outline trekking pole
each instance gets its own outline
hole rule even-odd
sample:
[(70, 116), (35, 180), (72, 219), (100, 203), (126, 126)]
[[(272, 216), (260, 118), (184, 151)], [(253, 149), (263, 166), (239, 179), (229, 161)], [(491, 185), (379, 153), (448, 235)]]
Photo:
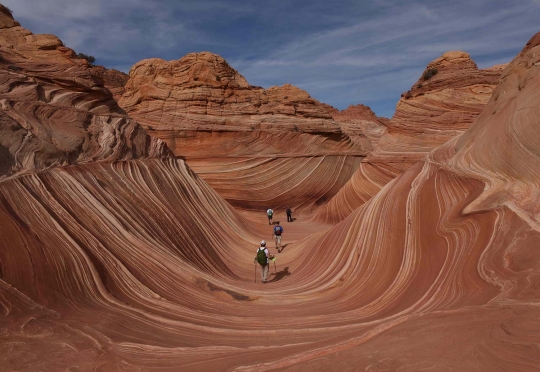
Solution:
[(255, 271), (255, 283), (257, 283), (256, 278), (256, 263), (254, 267)]

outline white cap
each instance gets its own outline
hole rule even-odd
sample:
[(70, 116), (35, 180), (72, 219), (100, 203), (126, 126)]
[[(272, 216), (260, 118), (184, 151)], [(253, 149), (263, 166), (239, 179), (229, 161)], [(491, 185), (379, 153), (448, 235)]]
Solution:
[(267, 245), (266, 244), (266, 243), (263, 239), (260, 244), (261, 244), (261, 246)]

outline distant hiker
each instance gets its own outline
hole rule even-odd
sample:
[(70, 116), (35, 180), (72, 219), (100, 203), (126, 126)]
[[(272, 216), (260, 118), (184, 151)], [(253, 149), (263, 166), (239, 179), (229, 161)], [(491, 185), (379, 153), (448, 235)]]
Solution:
[(289, 207), (286, 211), (287, 218), (287, 222), (292, 222), (292, 211)]
[(284, 230), (283, 229), (281, 225), (280, 227), (279, 220), (273, 230), (273, 236), (275, 240), (276, 248), (278, 251), (278, 253), (280, 253), (281, 245), (281, 237)]
[(262, 240), (259, 248), (258, 248), (256, 256), (254, 262), (259, 264), (261, 269), (261, 277), (262, 283), (267, 283), (269, 268), (269, 260), (273, 258), (274, 256), (270, 254), (266, 246), (266, 241)]
[(268, 221), (269, 219), (269, 224), (272, 224), (273, 212), (273, 210), (272, 209), (268, 209), (267, 211)]

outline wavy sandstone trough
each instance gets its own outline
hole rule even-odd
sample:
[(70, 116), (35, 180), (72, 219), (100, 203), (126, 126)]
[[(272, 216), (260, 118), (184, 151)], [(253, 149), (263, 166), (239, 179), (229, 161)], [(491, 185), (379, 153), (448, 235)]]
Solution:
[(267, 89), (252, 86), (220, 56), (206, 52), (189, 54), (179, 60), (169, 62), (159, 59), (143, 60), (132, 67), (120, 104), (129, 114), (145, 126), (149, 133), (165, 141), (175, 154), (186, 159), (189, 165), (224, 198), (237, 207), (257, 209), (285, 209), (291, 205), (298, 212), (303, 209), (309, 211), (328, 200), (349, 180), (361, 161), (374, 148), (370, 136), (363, 133), (361, 128), (350, 129), (342, 128), (341, 123), (334, 121), (325, 106), (309, 96), (307, 92), (288, 84)]
[(429, 64), (425, 71), (436, 70), (436, 74), (430, 77), (424, 74), (413, 86), (411, 90), (403, 94), (397, 105), (395, 114), (391, 120), (385, 123), (387, 129), (380, 137), (374, 150), (362, 162), (359, 168), (350, 180), (330, 202), (315, 215), (314, 220), (337, 223), (380, 191), (387, 183), (425, 157), (431, 150), (464, 132), (481, 112), (489, 100), (505, 65), (500, 65), (487, 69), (479, 70), (468, 54), (460, 51), (452, 51), (444, 54)]
[[(464, 134), (445, 143), (390, 182), (381, 191), (331, 229), (303, 220), (286, 227), (290, 237), (269, 284), (252, 283), (254, 247), (268, 226), (262, 218), (250, 212), (237, 212), (181, 160), (168, 157), (135, 159), (136, 148), (126, 148), (122, 158), (52, 164), (38, 172), (31, 170), (0, 180), (0, 366), (6, 370), (245, 371), (285, 370), (289, 371), (376, 370), (534, 371), (538, 369), (540, 336), (540, 270), (538, 200), (540, 161), (539, 118), (540, 98), (540, 34), (536, 35), (505, 71), (485, 110)], [(93, 94), (85, 89), (79, 96), (79, 110), (93, 99)], [(25, 106), (1, 106), (20, 114)], [(63, 93), (72, 94), (68, 86)]]

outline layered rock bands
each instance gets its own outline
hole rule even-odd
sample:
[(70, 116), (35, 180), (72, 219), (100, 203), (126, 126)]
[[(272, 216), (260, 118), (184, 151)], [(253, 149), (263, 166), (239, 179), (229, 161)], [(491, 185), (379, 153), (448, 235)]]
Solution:
[[(2, 126), (3, 159), (15, 159), (4, 168), (0, 186), (0, 364), (2, 370), (55, 371), (76, 370), (119, 371), (309, 371), (356, 370), (537, 371), (540, 335), (540, 234), (538, 200), (540, 165), (540, 34), (535, 36), (505, 70), (487, 105), (465, 131), (432, 150), (410, 167), (402, 167), (395, 161), (395, 179), (333, 226), (300, 218), (285, 226), (283, 249), (272, 266), (269, 284), (258, 283), (259, 268), (253, 261), (260, 239), (269, 239), (271, 231), (264, 215), (233, 207), (181, 160), (168, 155), (163, 142), (149, 137), (117, 107), (110, 91), (84, 73), (88, 67), (65, 57), (56, 39), (28, 34), (11, 17), (6, 8), (0, 7), (0, 33), (13, 47), (2, 46), (3, 113), (13, 124)], [(38, 145), (32, 146), (13, 140), (16, 130), (30, 132)], [(342, 172), (330, 166), (315, 177), (330, 180)], [(386, 136), (409, 131), (390, 123)], [(348, 152), (358, 146), (338, 141)], [(290, 172), (312, 172), (307, 165)], [(306, 189), (303, 195), (318, 193)]]
[(464, 132), (481, 112), (491, 97), (501, 75), (504, 66), (497, 66), (480, 71), (467, 53), (456, 51), (446, 53), (429, 64), (421, 77), (413, 86), (411, 90), (403, 94), (397, 105), (395, 114), (386, 127), (385, 132), (381, 135), (375, 150), (367, 156), (351, 179), (341, 190), (314, 218), (317, 220), (335, 223), (340, 221), (380, 191), (387, 183), (425, 157), (431, 150)]
[(126, 115), (113, 98), (111, 92), (103, 86), (103, 82), (85, 60), (75, 58), (75, 54), (71, 49), (64, 47), (61, 41), (53, 35), (35, 35), (20, 26), (5, 7), (0, 8), (0, 177), (47, 169), (55, 166), (94, 161), (112, 161), (146, 157), (164, 157), (168, 152), (163, 142), (158, 139), (147, 136), (143, 128)]
[[(186, 158), (191, 167), (219, 193), (235, 206), (263, 210), (268, 208), (283, 209), (293, 206), (298, 212), (304, 210), (309, 212), (332, 197), (346, 182), (358, 167), (360, 160), (372, 150), (378, 134), (366, 135), (360, 127), (351, 129), (334, 120), (325, 105), (310, 97), (308, 93), (291, 85), (264, 89), (252, 86), (220, 56), (206, 52), (189, 54), (177, 61), (166, 62), (160, 59), (143, 60), (131, 68), (129, 80), (119, 103), (129, 114), (143, 124), (149, 133), (165, 141), (176, 155)], [(327, 179), (319, 185), (323, 173)], [(364, 120), (366, 128), (372, 122)]]

